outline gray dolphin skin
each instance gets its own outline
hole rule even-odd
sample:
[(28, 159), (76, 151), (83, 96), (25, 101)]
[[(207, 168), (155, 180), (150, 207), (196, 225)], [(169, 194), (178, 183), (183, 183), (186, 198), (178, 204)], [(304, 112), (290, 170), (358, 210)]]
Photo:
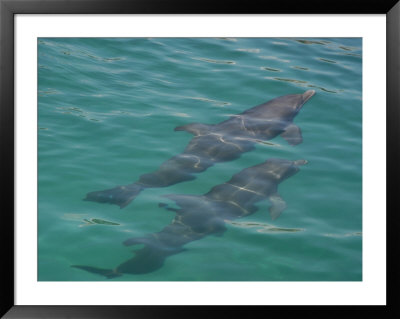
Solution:
[(263, 104), (251, 108), (220, 123), (211, 125), (194, 123), (176, 127), (174, 131), (186, 131), (195, 135), (182, 153), (173, 157), (162, 164), (157, 171), (141, 175), (138, 181), (131, 184), (100, 191), (91, 192), (87, 194), (85, 200), (119, 205), (121, 209), (129, 204), (143, 189), (150, 188), (166, 187), (178, 183), (195, 179), (194, 174), (202, 172), (216, 163), (234, 160), (240, 157), (242, 153), (253, 150), (255, 143), (269, 140), (279, 135), (283, 137), (291, 145), (296, 145), (302, 142), (301, 129), (292, 122), (294, 118), (306, 102), (315, 94), (315, 90), (309, 90), (304, 93), (281, 96)]
[(250, 215), (256, 212), (258, 207), (253, 204), (263, 200), (268, 199), (271, 205), (269, 211), (272, 219), (276, 219), (286, 207), (286, 203), (280, 196), (277, 190), (278, 184), (297, 173), (300, 166), (306, 164), (306, 160), (291, 161), (283, 159), (270, 159), (260, 164), (245, 169), (233, 176), (228, 182), (215, 186), (206, 194), (197, 196), (193, 195), (164, 195), (176, 203), (179, 208), (171, 208), (164, 204), (159, 205), (176, 213), (173, 221), (159, 232), (150, 234), (144, 237), (132, 238), (127, 240), (123, 243), (128, 246), (140, 244), (145, 245), (140, 249), (135, 251), (135, 256), (113, 269), (104, 269), (88, 266), (74, 265), (73, 267), (110, 278), (116, 277), (125, 274), (140, 274), (149, 273), (161, 268), (167, 257), (184, 251), (183, 245), (210, 235), (220, 235), (226, 231), (225, 222)]

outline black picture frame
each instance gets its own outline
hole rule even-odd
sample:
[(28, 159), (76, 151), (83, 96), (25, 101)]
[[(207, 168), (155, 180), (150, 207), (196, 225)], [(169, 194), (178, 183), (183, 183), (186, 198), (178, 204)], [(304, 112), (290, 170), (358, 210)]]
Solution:
[[(0, 57), (0, 130), (1, 152), (0, 160), (2, 189), (1, 194), (1, 213), (2, 229), (0, 233), (2, 245), (0, 282), (1, 296), (0, 314), (6, 318), (142, 318), (165, 317), (201, 317), (210, 316), (227, 317), (229, 312), (239, 316), (253, 315), (252, 311), (259, 311), (266, 315), (280, 315), (312, 316), (329, 315), (349, 317), (365, 313), (374, 317), (391, 318), (399, 315), (396, 294), (396, 287), (399, 283), (398, 269), (399, 264), (396, 257), (396, 245), (399, 241), (396, 225), (398, 206), (395, 199), (397, 190), (395, 181), (398, 177), (397, 166), (399, 162), (399, 151), (397, 139), (400, 134), (399, 118), (400, 94), (399, 78), (400, 36), (400, 4), (398, 0), (382, 1), (370, 0), (282, 1), (276, 2), (268, 1), (256, 2), (248, 1), (240, 3), (209, 1), (141, 0), (0, 0), (0, 42), (1, 46)], [(387, 165), (386, 169), (387, 187), (387, 306), (289, 306), (252, 306), (231, 307), (219, 306), (51, 306), (43, 306), (15, 305), (14, 298), (14, 148), (14, 14), (120, 14), (122, 13), (151, 14), (228, 14), (232, 13), (251, 14), (386, 14), (387, 22), (386, 40), (387, 44), (387, 132)]]

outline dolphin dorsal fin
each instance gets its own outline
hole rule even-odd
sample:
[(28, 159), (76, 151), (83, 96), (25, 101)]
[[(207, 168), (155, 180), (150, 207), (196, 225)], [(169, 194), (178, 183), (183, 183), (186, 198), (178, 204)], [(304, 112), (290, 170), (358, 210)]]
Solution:
[(185, 125), (176, 127), (174, 130), (177, 131), (186, 131), (196, 136), (206, 134), (211, 129), (212, 125), (210, 125), (199, 123), (192, 123)]

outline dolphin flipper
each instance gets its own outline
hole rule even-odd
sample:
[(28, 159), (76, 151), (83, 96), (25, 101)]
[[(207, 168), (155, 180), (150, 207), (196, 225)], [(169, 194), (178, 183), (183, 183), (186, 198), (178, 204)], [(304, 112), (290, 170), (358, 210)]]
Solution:
[(158, 206), (162, 208), (165, 208), (167, 210), (172, 211), (176, 213), (179, 212), (179, 209), (171, 207), (169, 207), (169, 205), (165, 203), (159, 203)]
[(302, 143), (302, 136), (301, 129), (297, 126), (294, 124), (290, 124), (286, 129), (281, 135), (281, 137), (285, 139), (290, 145), (294, 146), (299, 144)]
[(130, 246), (140, 244), (148, 245), (152, 245), (154, 241), (154, 238), (148, 237), (132, 237), (134, 238), (130, 238), (124, 241), (123, 244), (126, 246)]
[(275, 193), (269, 197), (269, 200), (271, 204), (271, 206), (269, 209), (270, 215), (272, 220), (274, 220), (279, 217), (282, 212), (286, 209), (287, 205), (286, 203), (281, 197), (278, 193)]
[(185, 125), (176, 127), (174, 130), (177, 131), (186, 131), (196, 136), (200, 135), (204, 135), (207, 132), (211, 130), (212, 125), (210, 125), (199, 123), (192, 123)]
[(204, 200), (203, 196), (194, 195), (178, 194), (168, 194), (162, 196), (168, 198), (171, 200), (175, 201), (176, 204), (182, 208), (187, 207), (193, 207), (193, 205), (197, 205), (200, 203), (204, 202)]
[(121, 209), (128, 205), (143, 189), (140, 185), (135, 183), (130, 185), (124, 186), (119, 186), (111, 189), (91, 192), (87, 194), (84, 200), (89, 201), (93, 201), (103, 203), (107, 203), (119, 205)]

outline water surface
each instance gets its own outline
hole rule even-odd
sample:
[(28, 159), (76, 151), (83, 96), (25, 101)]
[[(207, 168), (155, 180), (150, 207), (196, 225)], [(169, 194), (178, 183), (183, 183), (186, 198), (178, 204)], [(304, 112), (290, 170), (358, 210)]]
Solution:
[[(160, 202), (174, 204), (161, 196), (167, 194), (204, 194), (214, 186), (228, 181), (235, 173), (271, 158), (305, 159), (309, 162), (296, 175), (280, 184), (279, 192), (289, 206), (277, 220), (271, 221), (268, 211), (269, 201), (258, 203), (259, 210), (255, 214), (226, 224), (227, 230), (221, 237), (211, 236), (185, 245), (186, 251), (169, 257), (162, 268), (154, 272), (140, 275), (125, 275), (110, 280), (123, 281), (357, 281), (362, 279), (362, 72), (362, 39), (345, 38), (39, 38), (38, 46), (38, 279), (44, 281), (96, 281), (108, 279), (69, 266), (77, 264), (111, 269), (133, 256), (132, 248), (123, 246), (123, 240), (159, 231), (173, 219), (174, 213), (158, 206)], [(317, 94), (307, 102), (293, 122), (303, 130), (303, 144), (292, 147), (281, 137), (270, 140), (268, 144), (258, 143), (255, 150), (244, 154), (237, 160), (217, 164), (197, 176), (195, 180), (164, 188), (144, 190), (130, 205), (121, 210), (118, 206), (82, 201), (87, 192), (132, 183), (142, 174), (151, 172), (167, 159), (182, 152), (192, 136), (185, 132), (174, 132), (174, 127), (193, 122), (215, 124), (256, 105), (282, 95), (302, 93), (311, 88)]]

